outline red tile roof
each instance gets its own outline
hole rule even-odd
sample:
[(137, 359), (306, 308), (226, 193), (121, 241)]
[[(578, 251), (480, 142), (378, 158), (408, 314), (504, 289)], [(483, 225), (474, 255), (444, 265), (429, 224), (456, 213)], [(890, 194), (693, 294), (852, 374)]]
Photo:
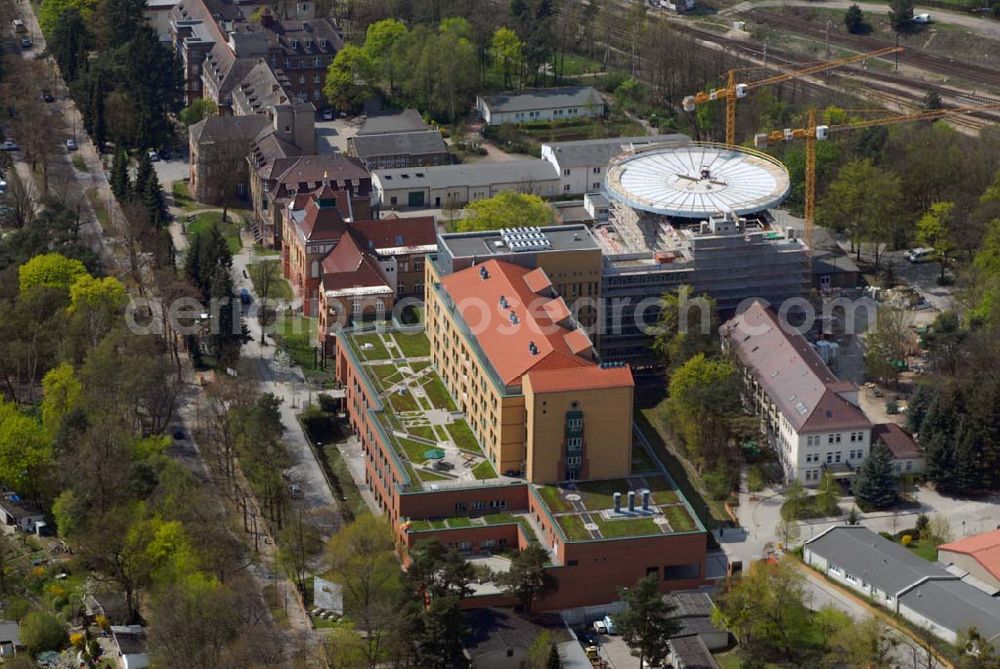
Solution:
[(541, 370), (532, 370), (525, 376), (534, 393), (543, 393), (560, 392), (574, 390), (593, 390), (635, 386), (631, 370), (628, 366), (605, 368), (598, 366), (592, 366), (579, 369), (573, 369), (571, 373), (567, 373), (565, 369)]
[(387, 251), (399, 248), (408, 248), (436, 246), (436, 229), (434, 216), (423, 216), (421, 217), (395, 218), (388, 218), (375, 221), (356, 221), (351, 226), (363, 239), (368, 248), (375, 251)]
[(543, 269), (539, 267), (534, 269), (527, 274), (524, 279), (529, 288), (536, 293), (540, 293), (552, 287), (551, 281)]
[(548, 310), (543, 306), (553, 298), (537, 294), (528, 283), (539, 285), (537, 271), (497, 260), (490, 260), (442, 278), (442, 284), (503, 383), (516, 386), (525, 374), (539, 370), (554, 370), (563, 375), (571, 368), (574, 375), (582, 369), (590, 368), (603, 372), (592, 359), (581, 355), (580, 334), (559, 325), (549, 314), (561, 314), (562, 309), (552, 305)]
[(982, 565), (988, 572), (1000, 580), (1000, 530), (994, 530), (988, 532), (968, 537), (938, 546), (938, 551), (950, 551), (969, 555)]
[(871, 427), (871, 423), (861, 409), (842, 397), (841, 393), (856, 392), (856, 386), (840, 380), (831, 372), (809, 343), (801, 334), (782, 326), (773, 311), (759, 301), (754, 301), (746, 310), (723, 325), (722, 332), (743, 364), (750, 369), (767, 394), (798, 432), (810, 432)]
[[(346, 191), (333, 191), (326, 187), (318, 193), (314, 193), (310, 198), (305, 207), (305, 215), (299, 226), (306, 241), (330, 241), (338, 239), (348, 227), (341, 209), (348, 212)], [(320, 199), (329, 199), (335, 201), (335, 205), (320, 206)]]
[(379, 266), (360, 246), (353, 234), (343, 234), (339, 243), (323, 260), (321, 264), (323, 273), (321, 288), (324, 292), (358, 288), (385, 287), (388, 291), (392, 291)]
[(911, 435), (894, 423), (885, 423), (872, 426), (872, 438), (881, 440), (890, 451), (895, 459), (911, 459), (923, 457), (923, 452)]

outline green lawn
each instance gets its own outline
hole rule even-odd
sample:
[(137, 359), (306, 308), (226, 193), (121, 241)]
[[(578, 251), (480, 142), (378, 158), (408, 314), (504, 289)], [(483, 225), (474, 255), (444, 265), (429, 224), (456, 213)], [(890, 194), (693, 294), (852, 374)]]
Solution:
[(424, 384), (424, 389), (428, 398), (433, 404), (435, 408), (446, 409), (449, 411), (455, 411), (457, 407), (440, 379), (436, 374), (430, 376), (430, 381)]
[(370, 365), (368, 369), (380, 387), (384, 389), (390, 386), (401, 379), (401, 375), (398, 373), (398, 369), (392, 364), (385, 364), (383, 365)]
[(429, 470), (422, 469), (418, 471), (418, 475), (422, 481), (453, 480), (453, 477), (446, 476), (438, 473), (429, 471)]
[(661, 534), (663, 530), (650, 518), (642, 518), (634, 519), (605, 521), (596, 516), (592, 516), (599, 526), (602, 535), (606, 538), (637, 536)]
[(242, 243), (239, 232), (239, 226), (231, 222), (222, 223), (221, 218), (221, 212), (204, 212), (196, 216), (194, 220), (187, 224), (186, 229), (187, 235), (191, 238), (202, 231), (207, 230), (214, 225), (218, 225), (224, 236), (229, 247), (230, 252), (235, 255), (242, 249)]
[(429, 426), (416, 426), (405, 428), (412, 435), (426, 439), (435, 442), (439, 441), (434, 432), (433, 428)]
[(472, 523), (470, 518), (462, 516), (454, 517), (448, 519), (448, 524), (449, 528), (460, 528), (471, 527)]
[(410, 334), (397, 331), (394, 335), (395, 340), (405, 357), (409, 358), (430, 356), (430, 343), (425, 334), (421, 332)]
[(497, 477), (496, 473), (492, 465), (488, 460), (485, 460), (474, 467), (472, 470), (474, 477), (479, 480), (492, 479)]
[(669, 522), (672, 529), (676, 532), (684, 532), (696, 530), (696, 524), (687, 511), (684, 506), (669, 506), (661, 508), (665, 516)]
[[(288, 281), (281, 277), (279, 266), (276, 279), (272, 280), (269, 289), (269, 299), (290, 301), (294, 298), (292, 288)], [(279, 260), (269, 260), (256, 263), (251, 263), (247, 265), (247, 270), (252, 282), (256, 294), (260, 297), (261, 291), (258, 282), (258, 267), (265, 264), (272, 265), (279, 265)]]
[(416, 400), (408, 390), (404, 394), (398, 391), (394, 392), (387, 398), (397, 412), (415, 411), (420, 410)]
[(581, 495), (582, 501), (589, 510), (597, 510), (613, 508), (613, 493), (618, 492), (622, 493), (622, 500), (623, 506), (627, 499), (627, 492), (631, 489), (627, 481), (622, 479), (614, 480), (578, 482), (576, 492)]
[(172, 186), (172, 192), (175, 206), (187, 212), (202, 208), (201, 204), (197, 202), (191, 197), (187, 180), (174, 182)]
[(563, 491), (557, 487), (551, 486), (543, 486), (536, 489), (552, 513), (571, 511), (573, 507), (570, 503), (563, 498)]
[(665, 477), (647, 477), (646, 480), (652, 493), (653, 501), (657, 505), (677, 503), (680, 499), (672, 484)]
[(428, 459), (423, 455), (430, 447), (424, 444), (404, 438), (396, 437), (395, 439), (403, 450), (407, 457), (411, 462), (419, 464), (424, 462)]
[(319, 370), (314, 370), (314, 352), (311, 340), (316, 328), (316, 319), (299, 316), (282, 316), (275, 322), (274, 336), (281, 346), (291, 357), (295, 365), (299, 366), (308, 371), (312, 371), (318, 374), (325, 374)]
[(937, 561), (938, 551), (937, 547), (932, 542), (928, 542), (921, 540), (917, 540), (911, 542), (907, 548), (926, 560), (933, 562)]
[[(354, 335), (353, 338), (357, 350), (363, 359), (368, 361), (379, 360), (388, 360), (390, 356), (387, 351), (378, 334), (362, 334)], [(370, 344), (371, 348), (367, 349), (363, 347), (366, 344)]]
[(589, 531), (585, 529), (582, 517), (578, 515), (567, 515), (563, 516), (558, 516), (557, 520), (563, 531), (569, 541), (578, 541), (591, 539), (591, 535)]
[(455, 444), (459, 449), (476, 453), (482, 454), (482, 450), (471, 429), (465, 420), (461, 419), (447, 426), (447, 430)]

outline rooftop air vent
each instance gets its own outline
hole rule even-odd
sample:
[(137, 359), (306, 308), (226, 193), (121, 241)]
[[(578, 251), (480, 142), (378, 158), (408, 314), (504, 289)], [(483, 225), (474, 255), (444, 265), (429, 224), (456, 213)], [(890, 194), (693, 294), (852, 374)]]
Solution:
[(509, 307), (509, 303), (505, 296), (501, 295), (499, 299), (499, 305), (501, 309), (506, 309)]
[(483, 280), (485, 280), (489, 278), (489, 274), (485, 266), (481, 266), (480, 269), (480, 275)]
[(528, 345), (529, 352), (533, 355), (537, 355), (538, 354), (538, 350), (537, 346), (534, 341), (530, 341)]

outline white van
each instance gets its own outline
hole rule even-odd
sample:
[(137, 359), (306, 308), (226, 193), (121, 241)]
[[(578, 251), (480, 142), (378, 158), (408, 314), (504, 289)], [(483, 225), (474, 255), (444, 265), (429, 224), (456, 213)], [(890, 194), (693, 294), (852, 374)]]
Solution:
[(908, 261), (915, 264), (925, 262), (931, 260), (934, 252), (934, 248), (916, 248), (907, 252), (905, 256)]
[(10, 22), (14, 33), (21, 33), (28, 32), (24, 23), (21, 19), (14, 19)]
[(930, 24), (932, 20), (931, 19), (931, 15), (928, 13), (923, 13), (916, 15), (912, 18), (912, 22), (916, 24)]

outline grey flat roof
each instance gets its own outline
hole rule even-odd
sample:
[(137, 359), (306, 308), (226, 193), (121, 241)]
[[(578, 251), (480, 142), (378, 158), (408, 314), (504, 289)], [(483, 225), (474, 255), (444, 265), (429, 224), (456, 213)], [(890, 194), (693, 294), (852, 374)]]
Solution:
[(714, 608), (714, 606), (708, 594), (703, 592), (676, 592), (665, 596), (666, 601), (677, 606), (672, 615), (676, 617), (689, 617), (710, 616)]
[(382, 113), (370, 115), (358, 130), (357, 136), (390, 133), (418, 132), (428, 130), (429, 126), (425, 123), (416, 109), (407, 109), (401, 112)]
[(834, 565), (855, 576), (861, 577), (867, 582), (883, 592), (894, 594), (928, 576), (954, 578), (942, 565), (929, 562), (901, 545), (890, 541), (862, 526), (836, 526), (816, 538), (806, 542), (805, 547)]
[(1000, 601), (975, 587), (959, 580), (939, 581), (932, 580), (917, 586), (900, 597), (899, 602), (928, 619), (945, 628), (956, 631), (974, 627), (985, 637), (991, 640), (1000, 635)]
[(549, 147), (557, 160), (561, 168), (601, 165), (606, 165), (611, 159), (627, 150), (631, 146), (664, 143), (687, 144), (690, 140), (689, 136), (677, 133), (672, 134), (607, 138), (548, 143), (544, 145)]
[(673, 637), (679, 637), (708, 634), (724, 633), (725, 631), (712, 623), (711, 619), (707, 616), (694, 616), (679, 619), (680, 629)]
[(354, 146), (355, 154), (362, 159), (371, 157), (406, 154), (413, 155), (422, 155), (447, 152), (447, 148), (439, 130), (424, 130), (415, 132), (408, 132), (358, 135), (347, 140)]
[(0, 642), (10, 642), (17, 646), (21, 645), (19, 634), (19, 623), (15, 621), (0, 621)]
[[(508, 255), (513, 252), (506, 246), (496, 247), (493, 243), (502, 239), (500, 231), (479, 231), (464, 233), (446, 233), (438, 235), (438, 250), (445, 250), (454, 258), (480, 257), (484, 258), (495, 255)], [(548, 251), (582, 250), (599, 250), (600, 246), (596, 242), (585, 225), (580, 224), (558, 225), (541, 228), (551, 245)], [(528, 251), (528, 253), (543, 253), (547, 251)]]
[(539, 110), (571, 106), (604, 105), (604, 100), (594, 88), (587, 86), (570, 86), (557, 88), (537, 89), (528, 89), (520, 93), (500, 93), (484, 99), (491, 113), (505, 113), (523, 111)]
[(553, 181), (559, 178), (552, 164), (540, 159), (526, 159), (513, 161), (491, 162), (438, 166), (382, 169), (373, 171), (373, 178), (377, 179), (384, 191), (405, 188), (423, 188), (440, 189), (452, 187), (480, 187), (501, 184), (523, 183), (528, 184), (539, 181)]
[(719, 666), (703, 641), (698, 635), (674, 638), (669, 641), (674, 654), (682, 661), (685, 669), (718, 669)]

